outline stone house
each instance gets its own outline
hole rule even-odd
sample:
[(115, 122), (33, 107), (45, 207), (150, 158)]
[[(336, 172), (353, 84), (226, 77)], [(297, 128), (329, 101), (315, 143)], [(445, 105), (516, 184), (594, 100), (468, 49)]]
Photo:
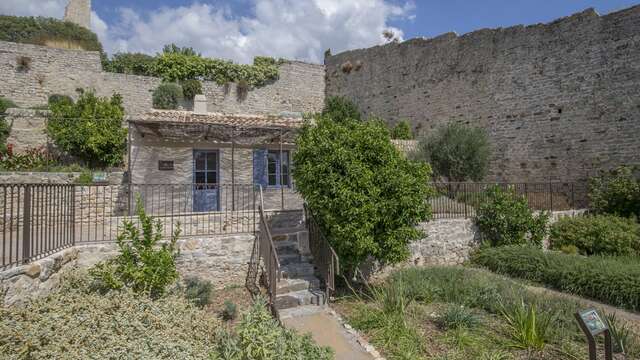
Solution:
[(301, 198), (295, 193), (291, 171), (295, 134), (303, 123), (302, 117), (289, 114), (282, 116), (214, 113), (206, 111), (154, 110), (145, 114), (131, 117), (128, 121), (130, 141), (129, 158), (130, 180), (132, 184), (145, 184), (165, 193), (152, 197), (168, 197), (162, 186), (179, 184), (183, 186), (182, 191), (191, 191), (191, 195), (183, 197), (193, 202), (182, 204), (184, 211), (204, 212), (213, 211), (240, 210), (253, 208), (253, 190), (262, 185), (265, 209), (284, 209), (301, 208)]

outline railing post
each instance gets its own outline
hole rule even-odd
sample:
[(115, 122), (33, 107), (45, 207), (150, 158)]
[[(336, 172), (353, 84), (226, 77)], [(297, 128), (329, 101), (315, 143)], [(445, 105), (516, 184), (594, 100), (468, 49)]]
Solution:
[(553, 189), (551, 181), (549, 184), (550, 200), (550, 211), (553, 211)]
[(463, 183), (463, 194), (464, 202), (463, 200), (464, 208), (464, 218), (466, 219), (468, 218), (467, 209), (467, 202), (469, 201), (467, 189), (467, 183)]
[(76, 235), (75, 237), (76, 229), (76, 197), (76, 185), (71, 185), (71, 192), (72, 190), (71, 199), (71, 223), (72, 229), (71, 233), (72, 239), (72, 245), (75, 246), (76, 244)]
[(23, 260), (22, 258), (24, 264), (29, 263), (30, 259), (30, 247), (31, 235), (30, 231), (31, 223), (31, 185), (26, 185), (24, 190), (23, 215)]
[(574, 188), (574, 184), (575, 183), (571, 182), (571, 209), (574, 210), (575, 208), (575, 201)]

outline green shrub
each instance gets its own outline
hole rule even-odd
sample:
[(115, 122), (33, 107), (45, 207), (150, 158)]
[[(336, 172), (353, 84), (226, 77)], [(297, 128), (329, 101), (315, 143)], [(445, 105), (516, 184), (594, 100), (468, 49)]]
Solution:
[(32, 148), (28, 149), (21, 153), (15, 153), (13, 150), (13, 146), (10, 144), (4, 153), (0, 155), (0, 170), (5, 171), (41, 171), (46, 170), (49, 164), (56, 164), (58, 160), (43, 147)]
[(640, 219), (640, 180), (634, 174), (632, 168), (623, 166), (613, 170), (608, 173), (604, 173), (600, 176), (591, 179), (590, 186), (589, 197), (591, 201), (591, 207), (595, 212), (603, 214), (611, 214), (626, 217), (634, 216)]
[(585, 257), (554, 252), (545, 252), (535, 247), (507, 246), (499, 248), (484, 248), (474, 254), (472, 258), (473, 262), (501, 274), (534, 281), (562, 291), (600, 301), (612, 305), (637, 311), (640, 310), (640, 265), (636, 258), (614, 257), (609, 258), (597, 256)]
[(407, 120), (403, 120), (399, 122), (398, 122), (392, 130), (391, 133), (391, 139), (405, 140), (409, 140), (413, 139), (413, 134), (410, 126), (408, 121)]
[(637, 339), (630, 325), (626, 322), (617, 318), (616, 313), (605, 313), (605, 320), (610, 331), (614, 346), (614, 352), (629, 355), (634, 358), (640, 354), (640, 344), (638, 344)]
[(206, 280), (202, 280), (196, 277), (188, 277), (184, 280), (185, 288), (185, 294), (186, 298), (190, 300), (200, 307), (203, 307), (210, 304), (213, 291), (213, 286), (211, 282)]
[(346, 98), (338, 96), (331, 96), (326, 99), (324, 108), (322, 112), (323, 117), (329, 118), (335, 121), (343, 121), (348, 119), (352, 120), (361, 121), (361, 115), (356, 105), (352, 102)]
[(448, 307), (444, 312), (439, 315), (436, 321), (441, 328), (445, 330), (454, 329), (454, 330), (464, 328), (473, 328), (479, 324), (479, 319), (467, 308), (463, 306), (452, 305)]
[(568, 217), (562, 218), (551, 226), (549, 241), (551, 249), (561, 249), (568, 246), (575, 246), (580, 254), (585, 255), (640, 255), (640, 225), (633, 220), (615, 216), (597, 215), (595, 216)]
[(49, 45), (52, 43), (68, 43), (69, 47), (74, 48), (78, 47), (84, 50), (103, 52), (102, 46), (98, 39), (97, 35), (88, 29), (74, 23), (62, 21), (57, 19), (40, 17), (24, 17), (0, 15), (0, 40), (12, 42), (33, 44), (38, 45)]
[(484, 240), (489, 242), (493, 246), (498, 246), (529, 243), (540, 247), (547, 231), (548, 214), (544, 212), (534, 215), (525, 198), (516, 194), (512, 188), (504, 190), (497, 185), (488, 189), (485, 195), (485, 200), (477, 209), (475, 221), (482, 234)]
[(177, 109), (180, 103), (183, 98), (183, 91), (181, 87), (177, 84), (173, 83), (163, 83), (157, 87), (154, 91), (152, 95), (153, 107), (156, 109), (174, 110)]
[(550, 327), (553, 322), (553, 316), (549, 314), (538, 312), (535, 304), (528, 305), (522, 300), (515, 305), (504, 307), (501, 312), (503, 317), (507, 323), (509, 333), (512, 339), (512, 346), (521, 349), (529, 349), (542, 350), (549, 339)]
[(124, 110), (121, 95), (115, 94), (110, 98), (99, 98), (91, 90), (82, 93), (75, 104), (62, 101), (51, 104), (51, 112), (47, 124), (47, 132), (59, 149), (85, 162), (92, 167), (100, 167), (117, 166), (122, 163), (126, 147), (126, 138), (127, 130), (123, 128)]
[(428, 185), (430, 170), (427, 165), (407, 160), (391, 143), (386, 126), (379, 122), (362, 122), (346, 119), (336, 121), (327, 117), (317, 117), (316, 125), (307, 124), (302, 128), (296, 141), (298, 147), (294, 155), (295, 166), (293, 173), (298, 190), (313, 210), (325, 234), (337, 252), (344, 269), (351, 271), (370, 256), (382, 262), (395, 263), (404, 259), (409, 255), (408, 244), (422, 235), (414, 225), (429, 218), (431, 209), (425, 199), (432, 195), (433, 189)]
[(97, 265), (89, 271), (96, 281), (97, 288), (103, 290), (116, 290), (124, 288), (131, 288), (134, 292), (147, 294), (153, 298), (157, 298), (163, 295), (167, 286), (171, 284), (177, 279), (178, 275), (175, 264), (175, 259), (178, 254), (176, 245), (180, 232), (179, 224), (168, 243), (159, 244), (163, 237), (162, 230), (162, 224), (159, 220), (154, 223), (153, 218), (146, 215), (141, 199), (137, 199), (136, 209), (140, 230), (131, 220), (124, 220), (123, 225), (124, 229), (117, 237), (117, 244), (120, 250), (118, 256)]
[(265, 302), (259, 299), (248, 312), (243, 314), (242, 318), (236, 330), (237, 335), (229, 334), (224, 334), (220, 337), (216, 351), (212, 356), (213, 359), (238, 360), (250, 359), (257, 360), (284, 359), (311, 359), (318, 360), (333, 359), (333, 354), (330, 348), (321, 347), (315, 344), (309, 335), (300, 336), (294, 331), (281, 327), (268, 311)]
[(193, 79), (188, 80), (181, 81), (181, 85), (183, 92), (184, 97), (189, 100), (193, 100), (197, 94), (202, 94), (203, 89), (202, 84), (199, 80)]
[(456, 123), (451, 123), (437, 129), (431, 136), (425, 137), (420, 140), (418, 150), (415, 156), (431, 164), (435, 175), (445, 178), (449, 181), (459, 182), (472, 180), (480, 181), (484, 178), (488, 171), (491, 154), (491, 146), (483, 129), (469, 127)]
[(223, 309), (221, 313), (221, 316), (223, 320), (227, 321), (234, 320), (237, 316), (237, 305), (231, 301), (229, 300), (225, 300)]
[(17, 107), (15, 103), (12, 101), (3, 97), (0, 97), (0, 153), (5, 153), (7, 149), (6, 148), (6, 142), (10, 134), (11, 126), (6, 122), (5, 115), (7, 109)]
[(53, 94), (49, 96), (48, 101), (48, 106), (65, 105), (70, 106), (74, 104), (74, 100), (69, 96), (67, 95), (57, 94)]
[(23, 306), (0, 307), (0, 353), (12, 359), (207, 359), (216, 349), (216, 333), (221, 327), (220, 321), (201, 310), (180, 296), (169, 296), (155, 300), (139, 296), (130, 290), (117, 291), (101, 294), (90, 291), (90, 279), (82, 272), (63, 273), (61, 284), (62, 288), (48, 296), (33, 301)]
[(153, 70), (155, 63), (155, 57), (146, 54), (138, 53), (115, 53), (110, 60), (107, 60), (103, 66), (104, 71), (118, 73), (147, 76), (154, 76)]

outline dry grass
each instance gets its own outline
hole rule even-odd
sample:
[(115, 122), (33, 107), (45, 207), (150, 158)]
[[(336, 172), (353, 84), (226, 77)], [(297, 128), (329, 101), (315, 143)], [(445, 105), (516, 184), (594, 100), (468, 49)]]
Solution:
[(60, 49), (73, 50), (85, 50), (83, 46), (75, 41), (69, 40), (52, 39), (48, 39), (43, 41), (43, 45), (48, 47)]

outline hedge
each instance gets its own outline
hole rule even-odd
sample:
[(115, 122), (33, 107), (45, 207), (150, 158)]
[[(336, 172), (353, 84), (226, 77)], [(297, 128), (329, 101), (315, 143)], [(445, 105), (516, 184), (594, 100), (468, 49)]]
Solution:
[(570, 217), (562, 218), (551, 227), (550, 236), (550, 248), (559, 250), (564, 247), (575, 246), (581, 255), (610, 255), (614, 256), (627, 255), (638, 255), (640, 251), (640, 225), (633, 220), (616, 216), (596, 215), (598, 216)]
[(498, 248), (483, 248), (472, 255), (472, 262), (497, 273), (537, 282), (558, 290), (600, 301), (611, 305), (636, 311), (640, 311), (640, 264), (636, 258), (626, 257), (603, 257), (597, 256), (587, 257), (556, 252), (548, 252), (532, 247), (507, 246)]

